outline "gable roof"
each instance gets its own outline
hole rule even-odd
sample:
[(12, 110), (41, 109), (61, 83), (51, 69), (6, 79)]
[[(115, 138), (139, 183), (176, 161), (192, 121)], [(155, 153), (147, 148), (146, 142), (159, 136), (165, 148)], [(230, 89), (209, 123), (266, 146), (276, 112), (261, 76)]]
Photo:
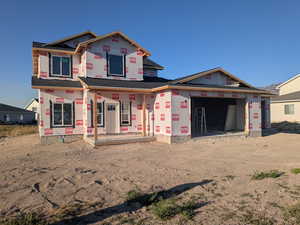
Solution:
[(115, 31), (107, 34), (98, 36), (92, 39), (79, 43), (75, 51), (76, 52), (82, 47), (86, 47), (87, 45), (100, 40), (113, 36), (118, 35), (125, 39), (126, 40), (131, 44), (136, 47), (142, 51), (148, 56), (152, 55), (151, 54), (151, 53), (139, 45), (138, 43), (131, 39), (123, 33), (119, 31)]
[(284, 82), (280, 84), (276, 87), (278, 89), (288, 83), (298, 78), (299, 76), (300, 78), (300, 74), (298, 74), (296, 75)]
[(98, 36), (94, 33), (88, 30), (74, 35), (69, 36), (59, 40), (57, 40), (53, 42), (48, 43), (46, 44), (47, 46), (52, 45), (56, 45), (61, 43), (64, 42), (80, 37), (86, 35), (90, 35), (94, 37), (94, 38)]
[(299, 101), (300, 103), (300, 91), (296, 92), (295, 92), (283, 95), (279, 95), (274, 97), (272, 97), (271, 101), (273, 102), (277, 102), (292, 101)]
[(190, 75), (178, 78), (171, 82), (173, 84), (178, 84), (183, 83), (199, 78), (207, 75), (213, 73), (217, 72), (221, 72), (223, 73), (232, 79), (237, 81), (249, 88), (254, 88), (253, 86), (238, 78), (232, 74), (226, 71), (222, 68), (221, 67), (217, 67), (209, 70), (204, 71)]
[(30, 111), (17, 107), (1, 103), (0, 104), (0, 112), (13, 112), (28, 113), (32, 113), (34, 112)]
[(158, 64), (147, 57), (144, 57), (143, 60), (143, 67), (146, 68), (152, 69), (163, 70), (164, 68), (164, 67)]
[(31, 103), (35, 101), (38, 102), (39, 102), (39, 99), (37, 98), (32, 98), (24, 107), (25, 110), (30, 104), (31, 106)]
[[(32, 47), (36, 50), (42, 49), (49, 50), (55, 50), (62, 51), (68, 54), (74, 54), (78, 52), (82, 47), (86, 47), (88, 44), (113, 36), (118, 35), (125, 39), (126, 40), (131, 44), (136, 47), (140, 50), (144, 52), (146, 56), (150, 56), (151, 54), (150, 52), (142, 47), (138, 43), (131, 39), (123, 33), (119, 31), (113, 32), (103, 35), (98, 36), (92, 32), (91, 31), (87, 31), (82, 33), (71, 36), (68, 37), (54, 42), (49, 43), (35, 42), (32, 43)], [(94, 38), (91, 39), (86, 41), (80, 42), (75, 49), (66, 45), (61, 44), (61, 43), (81, 36), (86, 35), (87, 34), (91, 34)]]

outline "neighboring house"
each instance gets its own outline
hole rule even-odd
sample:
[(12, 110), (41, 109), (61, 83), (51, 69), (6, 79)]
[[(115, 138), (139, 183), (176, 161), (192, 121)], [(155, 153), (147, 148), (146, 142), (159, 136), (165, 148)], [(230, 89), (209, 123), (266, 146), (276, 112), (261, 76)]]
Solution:
[(31, 101), (23, 108), (29, 111), (35, 112), (35, 119), (37, 122), (38, 118), (38, 109), (39, 105), (38, 98), (32, 98)]
[(81, 135), (85, 138), (98, 134), (122, 134), (135, 133), (147, 136), (155, 136), (157, 140), (170, 143), (189, 139), (196, 136), (207, 134), (219, 134), (228, 131), (241, 131), (250, 136), (260, 136), (262, 129), (270, 127), (270, 121), (269, 102), (271, 94), (267, 91), (255, 88), (219, 67), (174, 80), (168, 80), (158, 76), (158, 71), (164, 68), (150, 59), (151, 53), (119, 31), (99, 36), (89, 31), (50, 43), (33, 42), (33, 68), (32, 87), (38, 90), (39, 100), (39, 113), (40, 117), (39, 130), (42, 140), (46, 141), (60, 136)]
[(279, 95), (272, 98), (271, 103), (271, 122), (281, 122), (285, 121), (292, 122), (300, 122), (300, 74), (299, 74), (284, 82), (282, 83), (275, 88), (278, 90)]
[(30, 124), (34, 122), (34, 113), (30, 111), (20, 108), (4, 104), (0, 103), (0, 124)]

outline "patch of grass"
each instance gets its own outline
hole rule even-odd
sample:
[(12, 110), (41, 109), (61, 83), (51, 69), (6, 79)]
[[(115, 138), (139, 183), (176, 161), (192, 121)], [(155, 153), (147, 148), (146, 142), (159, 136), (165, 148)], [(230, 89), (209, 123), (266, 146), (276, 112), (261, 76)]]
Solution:
[(284, 210), (283, 208), (284, 214), (284, 216), (286, 219), (287, 220), (293, 219), (296, 223), (296, 224), (300, 224), (300, 202), (296, 204), (285, 208)]
[(44, 219), (42, 215), (35, 213), (20, 213), (20, 214), (13, 218), (8, 218), (2, 221), (0, 221), (0, 225), (48, 225), (49, 223)]
[(270, 170), (272, 171), (262, 172), (255, 172), (255, 173), (252, 177), (253, 180), (261, 180), (267, 178), (277, 178), (283, 175), (285, 173), (277, 170)]
[(129, 190), (131, 191), (127, 192), (127, 195), (126, 200), (129, 202), (137, 202), (140, 197), (144, 195), (143, 194), (141, 191), (137, 190)]
[(184, 218), (189, 220), (193, 218), (195, 214), (196, 204), (196, 202), (192, 200), (184, 203), (180, 205), (177, 204), (175, 199), (168, 199), (164, 200), (160, 200), (160, 201), (155, 203), (151, 206), (151, 210), (154, 215), (163, 220), (167, 220), (179, 214), (183, 216)]
[(0, 137), (10, 137), (24, 135), (33, 134), (38, 132), (38, 127), (35, 125), (0, 125)]
[(293, 168), (292, 170), (291, 168), (291, 173), (295, 174), (299, 174), (300, 172), (300, 168)]
[(242, 224), (261, 225), (273, 225), (277, 224), (277, 221), (275, 219), (267, 217), (264, 212), (260, 212), (250, 211), (250, 210), (241, 216), (240, 217), (240, 221)]

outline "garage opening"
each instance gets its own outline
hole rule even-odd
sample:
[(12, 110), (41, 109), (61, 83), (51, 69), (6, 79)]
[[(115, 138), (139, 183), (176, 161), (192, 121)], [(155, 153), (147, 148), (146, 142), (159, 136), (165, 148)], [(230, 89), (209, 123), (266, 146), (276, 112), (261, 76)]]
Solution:
[(244, 131), (245, 121), (245, 99), (223, 98), (213, 98), (191, 97), (191, 119), (192, 137), (211, 135), (218, 135), (235, 132), (239, 132)]

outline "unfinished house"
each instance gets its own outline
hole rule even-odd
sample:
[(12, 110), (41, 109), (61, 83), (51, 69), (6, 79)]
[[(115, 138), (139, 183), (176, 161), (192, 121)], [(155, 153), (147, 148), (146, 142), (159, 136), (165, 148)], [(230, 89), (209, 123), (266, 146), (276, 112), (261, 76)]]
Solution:
[(119, 31), (99, 36), (89, 31), (60, 40), (49, 43), (34, 42), (32, 47), (33, 61), (33, 68), (32, 87), (38, 90), (39, 100), (39, 132), (43, 143), (48, 143), (58, 139), (65, 140), (77, 136), (81, 136), (88, 142), (94, 145), (109, 143), (125, 143), (139, 141), (151, 141), (155, 140), (170, 143), (188, 140), (194, 137), (209, 135), (225, 135), (229, 133), (237, 133), (253, 136), (260, 136), (262, 129), (270, 127), (270, 92), (258, 89), (243, 81), (221, 68), (216, 68), (173, 80), (169, 80), (159, 77), (158, 72), (164, 68), (150, 59), (150, 52)]

